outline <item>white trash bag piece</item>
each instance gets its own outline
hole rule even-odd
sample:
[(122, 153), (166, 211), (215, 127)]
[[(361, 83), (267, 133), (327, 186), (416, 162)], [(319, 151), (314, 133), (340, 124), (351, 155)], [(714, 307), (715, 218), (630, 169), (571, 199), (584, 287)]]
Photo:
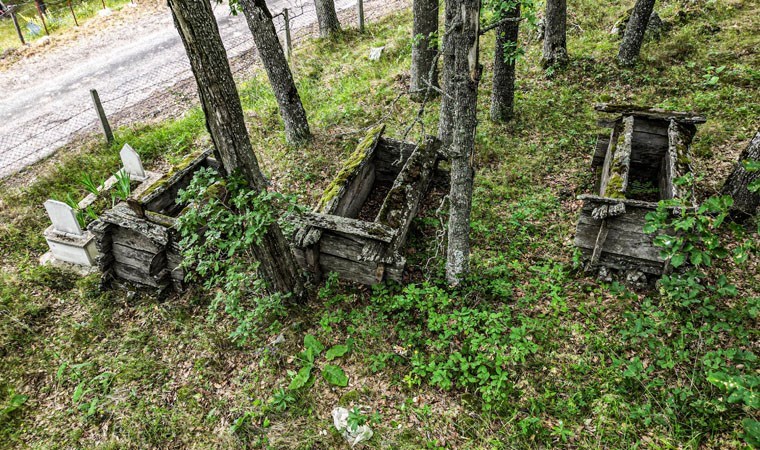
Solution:
[(367, 441), (373, 437), (373, 430), (367, 425), (362, 425), (353, 429), (348, 426), (348, 420), (349, 412), (346, 408), (338, 407), (332, 410), (332, 414), (335, 428), (339, 431), (351, 446), (352, 448), (363, 441)]

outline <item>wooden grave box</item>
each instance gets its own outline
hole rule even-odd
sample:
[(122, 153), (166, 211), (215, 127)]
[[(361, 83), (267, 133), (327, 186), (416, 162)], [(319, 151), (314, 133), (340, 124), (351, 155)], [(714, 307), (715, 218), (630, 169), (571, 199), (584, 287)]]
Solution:
[(371, 129), (326, 189), (320, 202), (313, 212), (303, 214), (300, 218), (302, 225), (296, 232), (294, 238), (294, 252), (299, 263), (317, 277), (335, 271), (341, 279), (372, 285), (388, 279), (400, 282), (406, 261), (401, 252), (410, 226), (429, 187), (438, 163), (438, 141), (430, 137), (420, 146), (383, 137), (384, 124)]
[(667, 262), (660, 257), (660, 250), (653, 244), (654, 236), (644, 233), (645, 217), (648, 212), (655, 210), (660, 200), (679, 198), (694, 206), (693, 190), (675, 184), (674, 180), (691, 172), (689, 148), (698, 124), (704, 123), (705, 119), (692, 113), (665, 111), (659, 109), (601, 104), (595, 107), (598, 112), (617, 114), (612, 120), (600, 121), (600, 126), (611, 129), (609, 133), (600, 134), (592, 163), (597, 172), (596, 194), (579, 196), (583, 203), (576, 231), (575, 244), (581, 250), (591, 270), (601, 266), (621, 270), (635, 270), (654, 275), (662, 275)]
[(218, 162), (211, 157), (211, 150), (192, 156), (164, 175), (156, 174), (136, 189), (127, 202), (121, 202), (105, 212), (87, 227), (96, 237), (96, 245), (100, 255), (97, 262), (104, 281), (114, 278), (128, 281), (139, 285), (163, 290), (171, 285), (181, 289), (185, 274), (180, 267), (181, 259), (178, 234), (174, 226), (177, 218), (185, 206), (176, 203), (179, 190), (187, 187), (198, 170), (203, 167), (219, 168)]

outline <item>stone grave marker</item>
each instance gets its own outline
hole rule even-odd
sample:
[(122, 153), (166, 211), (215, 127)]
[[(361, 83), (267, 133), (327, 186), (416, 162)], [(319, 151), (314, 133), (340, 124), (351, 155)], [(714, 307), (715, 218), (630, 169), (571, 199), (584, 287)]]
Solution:
[(62, 202), (54, 200), (47, 200), (44, 204), (46, 210), (51, 220), (55, 230), (61, 232), (81, 236), (83, 232), (77, 219), (76, 214), (70, 206)]
[(130, 180), (141, 181), (145, 180), (147, 176), (142, 164), (140, 157), (136, 151), (126, 143), (120, 152), (120, 155), (124, 169), (130, 176)]

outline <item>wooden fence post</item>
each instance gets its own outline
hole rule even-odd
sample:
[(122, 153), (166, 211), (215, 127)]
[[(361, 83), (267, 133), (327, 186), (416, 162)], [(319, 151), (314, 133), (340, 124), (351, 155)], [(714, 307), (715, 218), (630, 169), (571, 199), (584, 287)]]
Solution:
[(283, 16), (285, 24), (285, 30), (286, 58), (290, 63), (292, 56), (292, 42), (291, 38), (290, 27), (289, 12), (286, 7), (283, 11)]
[(43, 12), (40, 7), (40, 4), (37, 2), (35, 2), (36, 7), (40, 18), (43, 24), (46, 33), (49, 37), (49, 32), (46, 23)]
[(77, 18), (74, 11), (71, 1), (72, 0), (68, 0), (68, 5), (72, 14), (75, 24), (75, 26), (79, 27), (78, 23)]
[(111, 128), (105, 113), (97, 91), (94, 89), (89, 90), (97, 113), (101, 128), (105, 136), (108, 143), (113, 142), (114, 138)]
[(18, 20), (13, 10), (14, 6), (10, 6), (11, 10), (10, 12), (13, 23), (19, 38), (22, 44), (22, 45), (26, 45), (26, 43), (24, 39), (23, 34), (19, 25)]
[(363, 33), (365, 29), (364, 11), (363, 4), (363, 0), (357, 0), (357, 9), (359, 24), (359, 30), (362, 34)]

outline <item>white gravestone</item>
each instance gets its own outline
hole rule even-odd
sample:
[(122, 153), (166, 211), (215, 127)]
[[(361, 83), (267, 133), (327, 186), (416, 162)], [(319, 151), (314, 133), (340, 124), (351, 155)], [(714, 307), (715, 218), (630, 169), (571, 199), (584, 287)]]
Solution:
[(52, 222), (53, 226), (56, 231), (77, 235), (82, 235), (83, 233), (78, 221), (74, 210), (68, 204), (55, 200), (47, 200), (44, 204), (46, 210)]
[(93, 267), (98, 255), (93, 236), (89, 231), (83, 231), (79, 224), (74, 209), (65, 203), (54, 200), (48, 200), (43, 204), (53, 224), (45, 230), (44, 235), (51, 251), (41, 258), (41, 262), (60, 262), (69, 263), (85, 267)]
[(130, 180), (141, 181), (145, 180), (147, 176), (142, 164), (140, 157), (134, 149), (126, 143), (120, 152), (120, 155), (124, 169), (130, 176)]
[(379, 60), (385, 47), (386, 46), (382, 46), (380, 47), (374, 47), (370, 49), (369, 60), (374, 61), (375, 61)]

